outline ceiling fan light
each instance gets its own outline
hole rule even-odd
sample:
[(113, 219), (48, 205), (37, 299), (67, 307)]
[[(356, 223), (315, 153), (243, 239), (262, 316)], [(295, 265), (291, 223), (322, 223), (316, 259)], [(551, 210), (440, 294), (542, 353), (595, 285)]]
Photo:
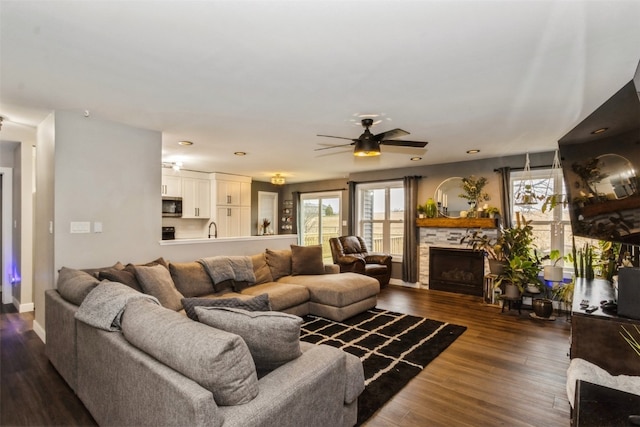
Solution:
[(379, 145), (376, 141), (369, 139), (361, 139), (356, 142), (354, 152), (354, 156), (363, 157), (369, 157), (378, 156), (381, 154), (380, 150)]

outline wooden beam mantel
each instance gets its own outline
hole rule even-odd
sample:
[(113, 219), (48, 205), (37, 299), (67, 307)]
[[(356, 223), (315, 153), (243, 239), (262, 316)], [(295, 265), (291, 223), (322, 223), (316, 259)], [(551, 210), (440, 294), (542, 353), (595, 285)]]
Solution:
[(448, 228), (497, 228), (497, 219), (489, 218), (455, 218), (440, 217), (436, 218), (420, 218), (416, 219), (416, 223), (417, 227)]

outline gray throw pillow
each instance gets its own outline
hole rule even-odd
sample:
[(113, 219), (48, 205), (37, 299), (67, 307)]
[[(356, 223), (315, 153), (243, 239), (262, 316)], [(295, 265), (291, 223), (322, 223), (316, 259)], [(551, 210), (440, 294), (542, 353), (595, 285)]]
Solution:
[(79, 306), (88, 294), (99, 284), (99, 280), (94, 276), (81, 270), (71, 269), (72, 268), (62, 267), (59, 273), (57, 284), (58, 291), (64, 299), (74, 304)]
[(291, 275), (291, 250), (276, 250), (266, 249), (266, 261), (268, 265), (271, 272), (272, 278), (275, 281), (282, 277), (286, 276)]
[(194, 262), (176, 263), (170, 262), (169, 269), (171, 276), (178, 291), (185, 297), (194, 297), (211, 294), (215, 292), (213, 282), (211, 278), (204, 268), (199, 262), (193, 261)]
[(251, 311), (271, 311), (271, 307), (268, 295), (266, 293), (245, 300), (238, 298), (183, 298), (182, 303), (184, 310), (188, 317), (196, 321), (199, 320), (194, 307), (224, 307), (239, 308)]
[(303, 319), (294, 315), (274, 311), (260, 312), (252, 312), (240, 309), (224, 307), (195, 307), (196, 312), (201, 322), (218, 329), (239, 335), (246, 343), (252, 355), (256, 368), (260, 371), (272, 370), (300, 356), (300, 329)]
[(112, 282), (116, 282), (124, 284), (139, 292), (143, 292), (143, 291), (136, 277), (135, 273), (135, 269), (132, 265), (121, 269), (112, 268), (98, 272), (98, 278), (101, 280), (107, 280)]
[(160, 264), (150, 266), (135, 266), (136, 276), (144, 292), (157, 298), (160, 303), (165, 307), (177, 311), (182, 310), (182, 305), (181, 300), (184, 296), (178, 292), (174, 284), (168, 269)]
[(258, 395), (258, 383), (256, 370), (247, 346), (239, 336), (192, 321), (182, 315), (147, 301), (138, 300), (128, 303), (122, 317), (122, 333), (127, 341), (147, 354), (196, 382), (211, 392), (217, 405), (222, 406), (237, 405), (247, 403)]
[(292, 261), (292, 275), (319, 275), (325, 273), (322, 252), (322, 245), (304, 246), (291, 245)]

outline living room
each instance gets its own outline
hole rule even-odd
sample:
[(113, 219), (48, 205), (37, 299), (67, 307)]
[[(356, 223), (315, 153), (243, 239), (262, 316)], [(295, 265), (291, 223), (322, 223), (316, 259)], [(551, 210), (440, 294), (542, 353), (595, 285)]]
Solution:
[[(208, 154), (188, 154), (183, 160), (185, 169), (253, 176), (254, 190), (277, 191), (280, 202), (293, 199), (295, 194), (338, 191), (342, 199), (341, 214), (342, 234), (349, 233), (349, 182), (399, 181), (406, 176), (419, 176), (418, 199), (421, 203), (434, 196), (439, 185), (450, 177), (487, 176), (491, 205), (501, 205), (500, 177), (496, 170), (505, 167), (523, 170), (528, 152), (532, 169), (552, 164), (558, 140), (633, 77), (638, 63), (637, 51), (638, 31), (633, 23), (640, 10), (629, 2), (550, 4), (548, 9), (531, 2), (516, 6), (496, 3), (488, 12), (460, 2), (452, 12), (461, 14), (458, 26), (443, 4), (433, 1), (434, 10), (412, 2), (349, 5), (344, 11), (336, 4), (315, 1), (309, 10), (289, 4), (267, 2), (250, 18), (240, 4), (207, 16), (220, 29), (209, 40), (225, 37), (220, 16), (235, 17), (241, 25), (233, 32), (238, 48), (246, 48), (256, 36), (245, 31), (255, 22), (283, 16), (284, 20), (259, 29), (265, 37), (285, 48), (294, 41), (300, 23), (328, 24), (335, 14), (341, 28), (375, 17), (373, 33), (395, 13), (418, 44), (406, 44), (406, 55), (392, 37), (376, 35), (371, 41), (319, 43), (312, 38), (305, 41), (305, 56), (249, 51), (242, 62), (223, 62), (202, 72), (188, 57), (199, 57), (205, 65), (208, 49), (195, 42), (176, 41), (175, 62), (185, 61), (167, 78), (153, 73), (161, 54), (143, 43), (128, 51), (124, 42), (99, 51), (100, 65), (92, 64), (91, 43), (97, 42), (77, 20), (94, 15), (88, 7), (64, 9), (63, 17), (53, 19), (56, 1), (40, 9), (39, 2), (24, 6), (3, 0), (3, 35), (3, 47), (17, 43), (17, 21), (23, 20), (23, 30), (38, 40), (48, 37), (47, 19), (62, 25), (67, 19), (79, 26), (58, 47), (26, 45), (24, 58), (45, 58), (59, 52), (61, 61), (78, 67), (78, 90), (88, 94), (102, 86), (126, 100), (110, 116), (104, 92), (93, 98), (70, 96), (67, 103), (49, 105), (49, 99), (29, 104), (34, 93), (47, 93), (29, 79), (27, 70), (44, 70), (52, 94), (67, 91), (52, 61), (28, 61), (3, 53), (3, 68), (12, 63), (8, 73), (3, 72), (1, 168), (13, 170), (13, 212), (16, 220), (11, 247), (18, 249), (17, 266), (10, 278), (9, 302), (25, 312), (35, 310), (33, 330), (45, 340), (44, 292), (55, 287), (57, 271), (64, 266), (79, 268), (111, 264), (117, 261), (144, 262), (162, 256), (175, 261), (192, 260), (199, 249), (160, 243), (161, 162), (171, 160), (179, 139), (193, 139), (195, 148), (207, 146), (206, 140), (217, 139)], [(379, 114), (382, 120), (372, 132), (376, 133), (399, 127), (411, 131), (411, 140), (430, 141), (424, 150), (383, 147), (380, 158), (354, 159), (350, 148), (314, 152), (333, 144), (315, 135), (326, 134), (351, 139), (363, 132), (359, 122), (362, 114)], [(488, 31), (489, 17), (473, 25), (473, 14), (500, 14), (505, 7), (505, 28), (492, 36), (493, 48), (469, 59), (470, 66), (444, 66), (442, 61), (475, 36)], [(545, 72), (536, 62), (535, 45), (541, 50), (556, 36), (572, 46), (565, 50), (551, 50), (559, 65), (548, 74), (567, 85), (536, 92), (539, 75)], [(283, 99), (277, 89), (286, 86), (282, 79), (267, 87), (262, 76), (272, 63), (279, 73), (298, 60), (311, 64), (303, 79), (290, 82), (300, 96)], [(535, 12), (540, 31), (529, 36), (543, 41), (526, 45), (518, 56), (499, 56), (502, 41)], [(431, 67), (446, 69), (436, 77), (448, 76), (463, 89), (456, 94), (439, 92), (438, 83), (427, 85), (417, 77)], [(232, 72), (243, 73), (246, 85), (227, 92), (212, 76)], [(593, 33), (559, 33), (563, 18), (578, 28), (601, 15), (606, 17)], [(421, 45), (444, 45), (452, 43), (438, 59), (415, 65), (405, 55), (427, 57), (436, 52), (422, 51)], [(188, 134), (188, 125), (200, 115), (215, 122), (216, 132)], [(444, 16), (457, 31), (450, 35), (420, 32)], [(69, 224), (79, 222), (101, 223), (102, 231), (83, 234), (69, 233)], [(23, 126), (20, 111), (32, 107), (46, 112), (38, 123)], [(340, 80), (339, 89), (358, 88), (345, 99), (331, 99), (322, 93)], [(208, 255), (246, 253), (246, 247), (207, 245)], [(143, 8), (139, 4), (127, 19), (123, 9), (107, 10), (113, 22), (121, 18), (130, 26)], [(151, 65), (128, 74), (126, 60), (147, 55)], [(193, 110), (186, 92), (214, 104), (204, 113)], [(201, 89), (175, 90), (192, 72)], [(196, 33), (207, 25), (206, 18), (191, 26), (185, 18), (178, 28)], [(330, 46), (336, 57), (330, 66), (323, 64), (321, 53)], [(507, 67), (519, 56), (529, 56), (518, 63), (518, 81)], [(387, 68), (404, 67), (416, 74), (392, 76)], [(286, 178), (285, 186), (274, 186), (268, 181), (278, 172)], [(393, 279), (402, 283), (402, 264), (394, 263)], [(463, 82), (474, 73), (483, 74), (484, 81)], [(130, 82), (124, 86), (109, 76), (125, 75)], [(170, 115), (158, 114), (155, 105), (165, 105)], [(288, 138), (274, 128), (293, 128)], [(106, 72), (93, 80), (95, 68), (106, 68)], [(318, 98), (321, 107), (310, 107), (309, 98)], [(274, 104), (289, 104), (288, 112), (281, 112)], [(216, 156), (214, 167), (199, 163)], [(528, 100), (545, 98), (528, 110)], [(232, 153), (245, 150), (244, 163)], [(188, 18), (197, 7), (180, 10)], [(459, 94), (473, 91), (475, 102)], [(166, 18), (167, 9), (161, 8), (154, 13)], [(487, 118), (484, 110), (501, 106)], [(392, 307), (394, 296), (386, 296), (385, 304)], [(456, 110), (466, 113), (459, 119), (453, 119)], [(456, 100), (447, 106), (442, 102), (446, 97)], [(261, 65), (249, 73), (253, 60)], [(356, 34), (367, 34), (365, 23)], [(155, 84), (154, 90), (145, 85), (149, 79)], [(442, 154), (456, 151), (455, 159)], [(480, 148), (480, 154), (465, 153)], [(285, 17), (293, 12), (297, 19)]]

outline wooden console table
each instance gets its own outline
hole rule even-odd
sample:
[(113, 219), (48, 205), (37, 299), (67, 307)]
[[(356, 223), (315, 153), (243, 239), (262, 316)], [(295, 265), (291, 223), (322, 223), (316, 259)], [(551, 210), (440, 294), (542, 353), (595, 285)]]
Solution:
[[(622, 326), (631, 331), (635, 330), (634, 325), (640, 326), (640, 320), (631, 319), (618, 316), (614, 313), (604, 312), (600, 306), (600, 301), (615, 300), (615, 293), (611, 284), (605, 280), (589, 280), (578, 278), (575, 284), (572, 311), (572, 327), (570, 357), (584, 359), (606, 370), (612, 375), (640, 375), (640, 358), (621, 336)], [(590, 305), (599, 307), (592, 313), (587, 313), (579, 304), (584, 300), (588, 300)]]

